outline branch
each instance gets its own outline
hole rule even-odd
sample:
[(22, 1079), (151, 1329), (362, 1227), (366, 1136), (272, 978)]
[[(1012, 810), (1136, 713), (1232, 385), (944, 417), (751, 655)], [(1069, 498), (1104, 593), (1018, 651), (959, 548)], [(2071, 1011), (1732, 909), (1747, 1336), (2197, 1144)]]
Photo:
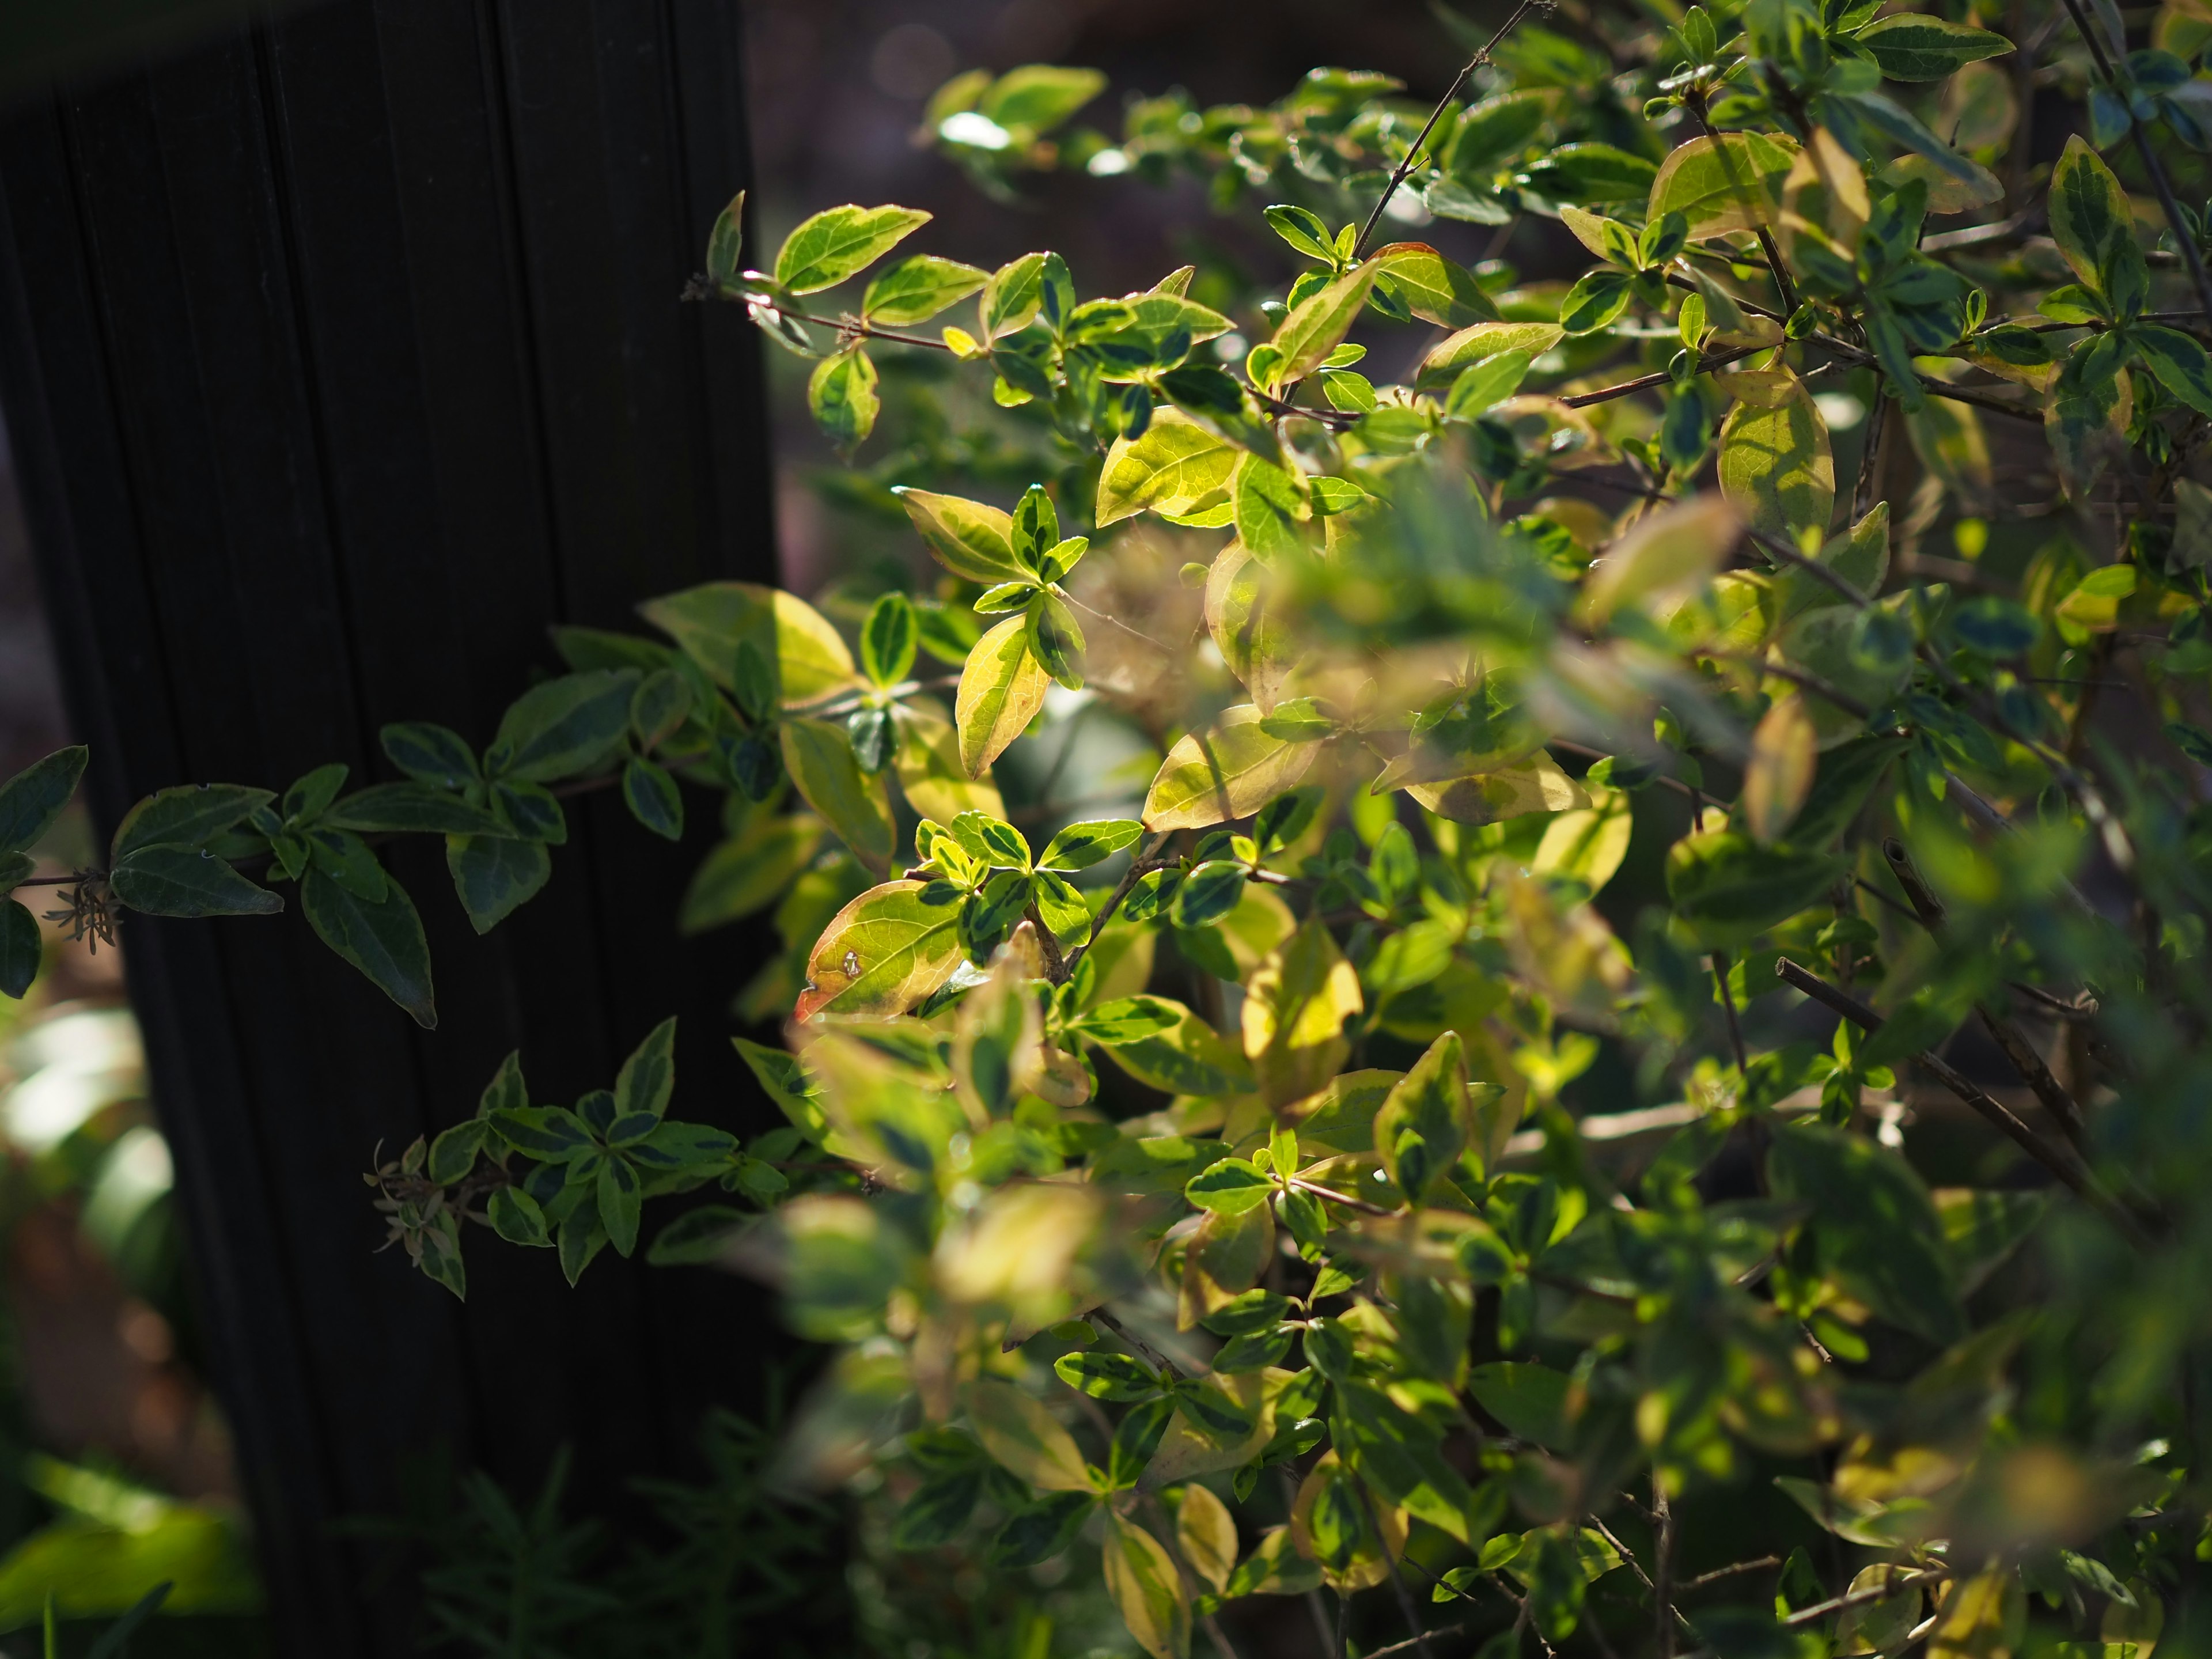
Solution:
[(1430, 115), (1426, 122), (1391, 176), (1357, 239), (1352, 255), (1355, 263), (1364, 256), (1366, 246), (1389, 203), (1413, 170), (1436, 125), (1476, 70), (1491, 62), (1491, 53), (1537, 4), (1549, 5), (1552, 0), (1522, 0), (1491, 40), (1469, 58)]
[(1122, 878), (1094, 919), (1089, 938), (1066, 957), (1066, 966), (1071, 974), (1097, 940), (1111, 917), (1139, 880), (1150, 872), (1170, 866), (1176, 860), (1163, 860), (1157, 858), (1158, 850), (1165, 842), (1169, 832), (1164, 831), (1156, 834), (1149, 845), (1140, 848)]
[[(2006, 1134), (2075, 1193), (2106, 1216), (2132, 1243), (2147, 1249), (2151, 1242), (2139, 1223), (2111, 1196), (2078, 1160), (2045, 1139), (2002, 1104), (1932, 1052), (1923, 1050), (1912, 1058), (1954, 1095)], [(1787, 957), (1778, 960), (1776, 974), (1793, 987), (1871, 1034), (1885, 1024), (1880, 1015)]]
[[(2086, 1128), (2082, 1110), (2015, 1025), (1985, 1006), (1977, 1009), (1982, 1022), (2016, 1072), (2060, 1126), (2078, 1152), (2083, 1149)], [(1883, 840), (1881, 851), (1920, 922), (1934, 938), (1942, 939), (1947, 908), (1924, 880), (1905, 846), (1891, 836)]]
[[(1560, 400), (1566, 407), (1583, 408), (1630, 395), (1636, 392), (1672, 383), (1675, 378), (1671, 372), (1661, 371), (1590, 392), (1576, 395)], [(1780, 342), (1733, 349), (1702, 357), (1692, 373), (1699, 375), (1727, 364), (1759, 353), (1779, 349)]]

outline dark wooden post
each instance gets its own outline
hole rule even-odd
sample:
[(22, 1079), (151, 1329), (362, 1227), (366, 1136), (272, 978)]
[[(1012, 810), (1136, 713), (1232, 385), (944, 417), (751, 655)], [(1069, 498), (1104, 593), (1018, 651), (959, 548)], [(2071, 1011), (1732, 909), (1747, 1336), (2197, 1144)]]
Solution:
[[(283, 784), (331, 758), (383, 778), (374, 732), (395, 718), (440, 720), (480, 740), (538, 666), (553, 621), (624, 626), (637, 599), (718, 576), (774, 580), (770, 476), (755, 344), (734, 318), (677, 303), (715, 211), (747, 175), (737, 9), (731, 0), (335, 0), (10, 115), (0, 125), (0, 380), (76, 724), (93, 748), (92, 799), (104, 832), (139, 794), (184, 780)], [(526, 1487), (567, 1440), (584, 1493), (610, 1498), (629, 1474), (680, 1467), (700, 1407), (743, 1395), (760, 1362), (754, 1292), (713, 1275), (604, 1261), (571, 1293), (550, 1257), (472, 1237), (466, 1309), (386, 1254), (360, 1176), (371, 1157), (466, 1115), (503, 1053), (519, 1046), (537, 1098), (565, 1099), (600, 1083), (656, 1018), (681, 1012), (680, 1105), (743, 1130), (764, 1109), (728, 1051), (726, 1000), (760, 954), (758, 939), (677, 939), (673, 906), (714, 824), (701, 809), (685, 848), (669, 849), (597, 801), (581, 808), (546, 893), (487, 939), (467, 928), (434, 848), (403, 848), (395, 863), (429, 924), (443, 1024), (428, 1035), (315, 943), (301, 919), (130, 925), (127, 953), (203, 1289), (216, 1383), (233, 1420), (284, 1652), (343, 1656), (411, 1652), (404, 1599), (367, 1593), (362, 1554), (329, 1523), (396, 1508), (402, 1463), (429, 1443)]]

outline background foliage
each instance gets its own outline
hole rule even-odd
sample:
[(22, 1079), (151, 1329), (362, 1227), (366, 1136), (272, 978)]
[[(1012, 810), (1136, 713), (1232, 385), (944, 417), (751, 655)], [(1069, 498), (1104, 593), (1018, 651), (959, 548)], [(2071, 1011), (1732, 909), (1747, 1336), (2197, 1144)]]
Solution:
[[(1086, 299), (1067, 260), (1042, 249), (991, 269), (910, 247), (929, 216), (890, 204), (814, 214), (753, 270), (732, 203), (693, 283), (805, 360), (812, 413), (854, 465), (837, 495), (934, 562), (887, 558), (816, 598), (720, 583), (643, 604), (657, 638), (562, 629), (566, 674), (526, 690), (483, 744), (429, 724), (386, 728), (394, 782), (188, 787), (143, 802), (66, 899), (80, 920), (271, 912), (289, 883), (315, 931), (427, 1026), (435, 995), (416, 908), (377, 859), (388, 836), (443, 835), (457, 898), (481, 932), (544, 886), (576, 792), (611, 787), (654, 835), (711, 801), (726, 827), (680, 919), (704, 928), (772, 906), (787, 951), (738, 994), (741, 1015), (789, 1018), (789, 1048), (739, 1044), (788, 1125), (746, 1142), (674, 1115), (670, 1025), (573, 1105), (538, 1103), (512, 1056), (472, 1117), (374, 1173), (395, 1241), (457, 1294), (471, 1222), (582, 1273), (602, 1249), (773, 1275), (801, 1333), (841, 1349), (773, 1471), (863, 1493), (861, 1585), (902, 1613), (960, 1585), (965, 1615), (876, 1632), (974, 1653), (1079, 1651), (1100, 1599), (1160, 1659), (1208, 1642), (1342, 1650), (2001, 1654), (2202, 1645), (2203, 1076), (2208, 501), (2198, 458), (2212, 404), (2202, 200), (2211, 17), (2021, 5), (2007, 15), (1652, 3), (1646, 11), (1500, 18), (1433, 110), (1381, 75), (1319, 69), (1267, 107), (1135, 100), (1118, 137), (1079, 124), (1103, 78), (1048, 65), (955, 76), (929, 104), (931, 142), (988, 195), (1013, 200), (1045, 171), (1200, 187), (1273, 233), (1266, 264), (1196, 263), (1135, 294)], [(479, 1490), (459, 1528), (507, 1542), (434, 1588), (449, 1632), (495, 1652), (495, 1601), (564, 1631), (607, 1610), (574, 1576), (555, 1483), (532, 1511)], [(0, 790), (0, 846), (27, 847), (73, 789), (82, 755), (64, 750)], [(1534, 277), (1463, 246), (1538, 222), (1567, 270)], [(2043, 157), (2019, 125), (2039, 86), (2072, 98), (2081, 130)]]

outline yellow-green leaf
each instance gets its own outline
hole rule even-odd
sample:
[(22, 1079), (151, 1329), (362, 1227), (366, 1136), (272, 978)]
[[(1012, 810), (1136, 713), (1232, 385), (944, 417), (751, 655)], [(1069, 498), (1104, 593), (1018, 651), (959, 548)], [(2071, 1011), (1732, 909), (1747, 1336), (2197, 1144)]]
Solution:
[(1104, 1050), (1121, 1069), (1139, 1081), (1166, 1094), (1212, 1097), (1247, 1092), (1254, 1084), (1251, 1069), (1241, 1050), (1186, 1007), (1169, 998), (1154, 999), (1178, 1015), (1177, 1024), (1166, 1030), (1129, 1042), (1106, 1047)]
[(2063, 258), (2081, 282), (2118, 304), (2130, 293), (2139, 306), (2146, 287), (2145, 264), (2135, 240), (2132, 210), (2118, 179), (2095, 151), (2077, 134), (2071, 137), (2051, 176), (2048, 201), (2049, 229)]
[(809, 865), (820, 846), (826, 826), (810, 812), (756, 817), (740, 835), (719, 845), (709, 853), (693, 876), (678, 915), (680, 933), (698, 933), (742, 918), (782, 899), (793, 879)]
[[(1888, 502), (1879, 502), (1848, 532), (1832, 537), (1815, 556), (1818, 562), (1833, 571), (1864, 595), (1873, 597), (1880, 592), (1888, 565)], [(1779, 625), (1786, 626), (1809, 611), (1849, 602), (1837, 589), (1810, 573), (1790, 566), (1775, 574)]]
[(1792, 140), (1777, 135), (1739, 132), (1692, 138), (1672, 151), (1652, 182), (1645, 222), (1655, 222), (1669, 211), (1684, 214), (1693, 238), (1705, 238), (1772, 224), (1776, 216), (1783, 187), (1799, 149)]
[(1346, 1020), (1364, 1008), (1357, 972), (1342, 954), (1325, 925), (1312, 919), (1261, 963), (1249, 979), (1241, 1016), (1244, 1047), (1263, 1096), (1273, 1103), (1285, 1103), (1318, 1091), (1336, 1074), (1350, 1049), (1340, 1033)]
[(798, 791), (840, 836), (862, 864), (879, 874), (887, 869), (896, 849), (896, 832), (884, 780), (861, 771), (844, 727), (829, 721), (801, 718), (787, 720), (779, 727), (783, 761)]
[(1174, 408), (1158, 408), (1141, 436), (1118, 438), (1111, 447), (1100, 475), (1095, 522), (1101, 528), (1148, 509), (1164, 514), (1187, 514), (1209, 495), (1225, 488), (1242, 450)]
[(1032, 578), (1012, 551), (1012, 515), (1000, 509), (963, 498), (899, 486), (894, 489), (916, 529), (939, 562), (957, 576), (988, 586)]
[(1680, 592), (1703, 583), (1734, 549), (1741, 534), (1742, 520), (1735, 507), (1723, 498), (1707, 494), (1666, 507), (1645, 518), (1594, 561), (1581, 599), (1581, 619), (1593, 626), (1602, 626), (1620, 606), (1644, 604)]
[(977, 268), (938, 256), (914, 254), (884, 270), (869, 283), (861, 307), (863, 317), (872, 323), (900, 327), (921, 323), (984, 286), (988, 274)]
[(1898, 13), (1881, 19), (1856, 35), (1854, 43), (1873, 58), (1887, 78), (1905, 82), (1940, 81), (1968, 64), (2012, 51), (2012, 42), (2002, 35), (1935, 16), (1912, 13)]
[(1456, 1030), (1442, 1033), (1387, 1096), (1373, 1122), (1373, 1144), (1393, 1182), (1417, 1204), (1434, 1182), (1443, 1180), (1468, 1145), (1474, 1129), (1462, 1042)]
[(1810, 792), (1817, 764), (1817, 733), (1802, 697), (1792, 692), (1774, 702), (1754, 729), (1742, 787), (1746, 822), (1754, 839), (1764, 845), (1782, 838)]
[(1441, 782), (1408, 785), (1407, 792), (1426, 810), (1458, 822), (1481, 824), (1534, 812), (1565, 811), (1589, 807), (1591, 799), (1581, 785), (1567, 775), (1548, 755), (1540, 752), (1523, 762), (1490, 773)]
[(1002, 820), (1006, 815), (1002, 798), (995, 784), (986, 777), (970, 778), (962, 763), (956, 729), (938, 704), (927, 699), (915, 699), (901, 705), (896, 713), (897, 743), (893, 763), (902, 790), (917, 814), (947, 824), (963, 811), (975, 811)]
[(1267, 374), (1270, 391), (1301, 380), (1313, 373), (1342, 341), (1358, 317), (1382, 267), (1371, 258), (1315, 291), (1287, 314), (1270, 343), (1278, 355)]
[(1012, 1384), (994, 1378), (980, 1378), (964, 1390), (964, 1402), (977, 1437), (994, 1461), (1031, 1486), (1046, 1491), (1092, 1491), (1089, 1471), (1073, 1438), (1042, 1403)]
[(809, 378), (809, 408), (819, 428), (847, 457), (872, 433), (879, 409), (877, 372), (865, 348), (857, 343), (820, 362)]
[(866, 208), (847, 204), (812, 216), (793, 230), (778, 252), (774, 275), (778, 284), (795, 294), (806, 294), (831, 287), (869, 265), (933, 216), (928, 212), (892, 205)]
[(1533, 359), (1548, 352), (1565, 337), (1565, 331), (1556, 323), (1504, 321), (1479, 323), (1454, 334), (1432, 349), (1422, 361), (1419, 378), (1425, 386), (1453, 378), (1462, 370), (1508, 351), (1527, 352)]
[(1149, 787), (1141, 816), (1151, 830), (1197, 828), (1248, 816), (1300, 780), (1320, 750), (1319, 742), (1285, 742), (1261, 730), (1262, 711), (1249, 704), (1228, 708), (1206, 732), (1188, 733), (1173, 746)]
[(799, 998), (793, 1016), (802, 1022), (823, 1012), (886, 1018), (904, 1012), (946, 983), (963, 959), (956, 929), (962, 894), (948, 883), (901, 880), (873, 887), (848, 903), (832, 919), (812, 949), (807, 966), (808, 988)]
[(1107, 1589), (1132, 1636), (1153, 1659), (1188, 1659), (1192, 1613), (1188, 1598), (1171, 1554), (1150, 1532), (1118, 1516), (1109, 1514), (1109, 1532), (1103, 1550)]
[(1741, 398), (1722, 428), (1718, 471), (1722, 493), (1752, 527), (1803, 550), (1825, 543), (1835, 495), (1834, 470), (1826, 423), (1802, 384), (1784, 370), (1772, 374), (1729, 376), (1729, 386)]
[(735, 689), (734, 669), (739, 646), (752, 643), (775, 674), (779, 698), (786, 705), (809, 701), (854, 683), (854, 664), (844, 641), (827, 618), (795, 595), (751, 583), (726, 581), (709, 583), (643, 603), (639, 614), (667, 634), (724, 689)]
[(1194, 1483), (1185, 1489), (1176, 1515), (1178, 1543), (1183, 1558), (1195, 1575), (1218, 1593), (1225, 1589), (1229, 1576), (1236, 1565), (1238, 1551), (1237, 1528), (1226, 1506), (1208, 1489)]
[(1209, 633), (1231, 670), (1244, 685), (1261, 714), (1272, 712), (1295, 662), (1293, 639), (1277, 612), (1268, 569), (1238, 543), (1232, 543), (1216, 556), (1209, 573), (1204, 597), (1204, 613)]
[(1425, 243), (1409, 242), (1388, 245), (1372, 256), (1384, 277), (1418, 318), (1454, 330), (1500, 317), (1497, 307), (1471, 272)]
[(1029, 649), (1025, 616), (1018, 613), (990, 629), (969, 652), (956, 696), (955, 715), (960, 764), (969, 777), (976, 778), (1018, 737), (1042, 708), (1052, 679)]

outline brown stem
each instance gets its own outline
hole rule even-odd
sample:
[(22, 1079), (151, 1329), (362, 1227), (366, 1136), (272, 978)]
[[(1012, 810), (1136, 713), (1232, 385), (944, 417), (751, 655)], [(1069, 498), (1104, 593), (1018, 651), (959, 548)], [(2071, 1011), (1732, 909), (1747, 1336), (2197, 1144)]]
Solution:
[(1652, 1487), (1656, 1531), (1654, 1573), (1654, 1604), (1657, 1638), (1662, 1659), (1674, 1659), (1675, 1650), (1674, 1613), (1672, 1597), (1672, 1569), (1674, 1538), (1674, 1519), (1662, 1482), (1655, 1466), (1652, 1477)]
[[(2051, 1144), (2005, 1107), (1935, 1054), (1924, 1050), (1912, 1057), (1950, 1091), (2012, 1139), (2059, 1180), (2105, 1215), (2134, 1243), (2147, 1248), (2151, 1241), (2140, 1225), (2072, 1155)], [(1778, 975), (1808, 996), (1870, 1033), (1880, 1030), (1885, 1022), (1879, 1014), (1785, 957), (1777, 961)]]
[[(1560, 399), (1566, 407), (1583, 408), (1625, 397), (1643, 390), (1674, 382), (1674, 377), (1671, 372), (1661, 371), (1587, 393)], [(1747, 356), (1778, 348), (1771, 344), (1758, 344), (1704, 356), (1693, 372), (1701, 374)]]

